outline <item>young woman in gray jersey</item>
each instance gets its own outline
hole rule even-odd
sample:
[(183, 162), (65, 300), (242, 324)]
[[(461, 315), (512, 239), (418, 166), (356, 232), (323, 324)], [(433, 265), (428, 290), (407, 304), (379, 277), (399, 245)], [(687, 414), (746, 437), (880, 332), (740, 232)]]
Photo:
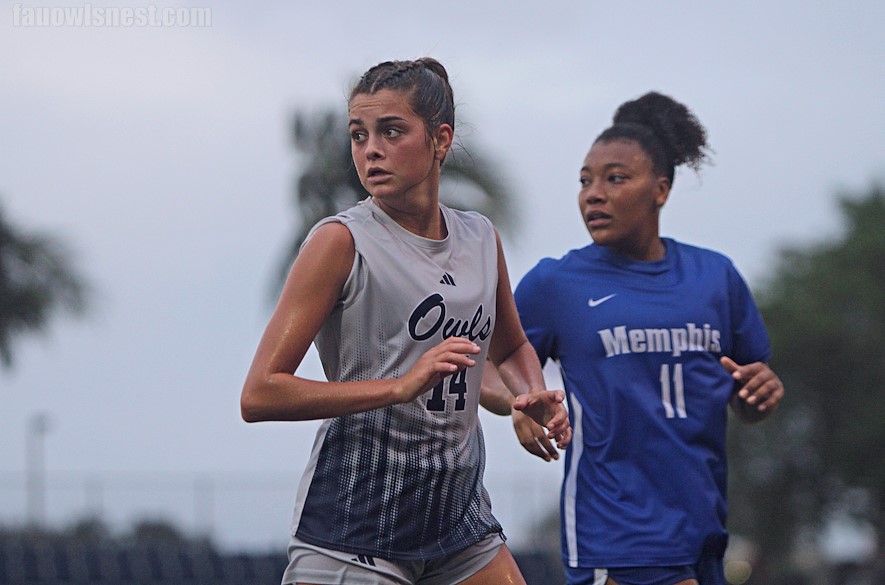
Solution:
[[(485, 360), (493, 362), (517, 399), (516, 406), (547, 429), (547, 437), (563, 449), (572, 437), (561, 391), (547, 392), (537, 356), (524, 335), (513, 300), (499, 238), (492, 224), (478, 213), (455, 211), (438, 203), (440, 169), (454, 138), (454, 104), (446, 71), (436, 60), (426, 59), (382, 63), (370, 69), (353, 88), (348, 105), (353, 162), (370, 197), (354, 207), (315, 225), (294, 263), (276, 309), (262, 339), (243, 388), (241, 407), (245, 421), (323, 419), (297, 495), (284, 584), (418, 584), (427, 585), (525, 583), (508, 549), (482, 483), (485, 455), (477, 410)], [(312, 341), (316, 344), (328, 382), (314, 381), (294, 375)]]

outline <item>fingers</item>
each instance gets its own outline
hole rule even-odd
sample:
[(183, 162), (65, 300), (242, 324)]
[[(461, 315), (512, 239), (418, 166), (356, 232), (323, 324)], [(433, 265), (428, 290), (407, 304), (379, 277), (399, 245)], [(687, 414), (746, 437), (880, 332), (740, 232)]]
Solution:
[(442, 374), (451, 374), (467, 367), (472, 367), (476, 365), (476, 361), (470, 356), (480, 353), (480, 346), (464, 338), (453, 337), (447, 339), (424, 354), (421, 358), (430, 361), (431, 368)]
[(761, 361), (741, 366), (729, 358), (723, 357), (720, 361), (725, 368), (732, 374), (733, 379), (741, 385), (738, 396), (748, 404), (756, 406), (759, 411), (766, 411), (775, 408), (781, 400), (784, 394), (783, 384), (779, 378), (769, 366)]
[(729, 373), (733, 374), (739, 369), (739, 365), (730, 358), (724, 355), (720, 360), (720, 362), (723, 366)]
[(545, 437), (542, 430), (542, 434), (533, 436), (527, 439), (519, 440), (523, 447), (530, 453), (546, 461), (559, 460), (559, 453), (550, 440)]
[(743, 386), (739, 392), (739, 396), (749, 404), (757, 406), (758, 410), (763, 411), (770, 410), (777, 406), (783, 396), (784, 391), (782, 383), (778, 377), (767, 366), (763, 365), (764, 367), (757, 373)]
[(401, 383), (397, 391), (399, 402), (408, 402), (436, 385), (443, 378), (466, 368), (475, 366), (476, 362), (471, 356), (480, 353), (480, 347), (468, 339), (456, 337), (452, 337), (426, 351), (406, 375), (401, 378)]
[(560, 408), (556, 415), (548, 423), (546, 427), (548, 431), (547, 437), (552, 440), (556, 441), (558, 449), (565, 449), (570, 442), (572, 434), (567, 412), (564, 408)]
[(522, 394), (524, 395), (517, 396), (512, 405), (513, 409), (521, 412), (526, 410), (529, 406), (529, 400), (528, 395)]
[(565, 396), (563, 391), (559, 390), (557, 391), (546, 391), (544, 398), (548, 409), (553, 415), (548, 423), (547, 427), (556, 426), (563, 424), (568, 424), (568, 414), (563, 404)]
[[(558, 448), (563, 450), (569, 443), (572, 435), (568, 418), (568, 413), (563, 404), (565, 393), (559, 389), (555, 391), (538, 391), (518, 396), (513, 405), (513, 409), (529, 417), (540, 427), (546, 427), (547, 431), (544, 439), (555, 441)], [(530, 450), (531, 446), (523, 442), (523, 446)]]
[(571, 427), (568, 427), (564, 433), (560, 436), (556, 438), (557, 443), (557, 447), (562, 450), (566, 449), (570, 443), (572, 438), (572, 432)]
[(549, 439), (546, 437), (544, 428), (539, 425), (527, 416), (519, 412), (513, 412), (513, 424), (520, 444), (530, 453), (546, 461), (559, 458), (559, 454)]
[(536, 417), (529, 411), (538, 410), (556, 409), (556, 406), (564, 401), (565, 394), (562, 390), (548, 391), (547, 390), (531, 392), (518, 396), (513, 404), (513, 408), (524, 412), (533, 418)]

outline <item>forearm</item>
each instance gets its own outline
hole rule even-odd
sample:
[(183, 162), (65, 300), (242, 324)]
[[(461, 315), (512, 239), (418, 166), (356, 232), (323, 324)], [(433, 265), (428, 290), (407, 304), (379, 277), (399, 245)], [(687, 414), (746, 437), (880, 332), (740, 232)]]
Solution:
[(294, 421), (324, 419), (377, 409), (401, 402), (400, 379), (353, 382), (328, 382), (311, 380), (284, 373), (274, 373), (261, 380), (247, 380), (241, 396), (241, 415), (246, 422), (277, 421)]
[(541, 366), (536, 353), (529, 342), (526, 340), (517, 346), (515, 350), (501, 360), (497, 365), (499, 375), (514, 396), (518, 396), (532, 391), (547, 390)]
[(499, 375), (496, 367), (490, 360), (486, 360), (484, 366), (480, 399), (481, 406), (490, 412), (503, 416), (509, 416), (512, 412), (512, 404), (514, 400), (514, 396)]

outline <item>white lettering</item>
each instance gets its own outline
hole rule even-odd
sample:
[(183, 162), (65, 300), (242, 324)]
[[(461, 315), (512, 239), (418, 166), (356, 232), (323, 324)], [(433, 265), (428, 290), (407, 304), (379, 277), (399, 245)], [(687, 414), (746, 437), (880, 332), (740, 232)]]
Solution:
[(641, 329), (633, 329), (629, 331), (630, 345), (631, 351), (635, 353), (643, 353), (647, 351), (647, 348), (645, 342), (645, 332)]
[(90, 2), (80, 6), (24, 6), (21, 2), (13, 5), (13, 26), (20, 27), (197, 27), (212, 27), (212, 9), (208, 7), (165, 7), (159, 8), (154, 4), (139, 6), (93, 6)]
[(706, 323), (700, 326), (694, 323), (687, 323), (685, 328), (656, 329), (646, 328), (627, 329), (624, 325), (597, 331), (604, 348), (607, 357), (633, 353), (671, 353), (675, 358), (687, 352), (700, 352), (721, 353), (721, 332)]
[(686, 329), (671, 329), (671, 333), (673, 349), (673, 357), (679, 357), (683, 352), (688, 351), (689, 347), (688, 342), (688, 333)]
[(646, 338), (648, 342), (648, 352), (670, 352), (671, 350), (669, 331), (665, 329), (646, 329), (645, 332)]
[(615, 328), (614, 333), (609, 329), (602, 330), (598, 331), (606, 350), (606, 357), (610, 357), (624, 353), (630, 353), (628, 345), (626, 330), (626, 326), (620, 326)]

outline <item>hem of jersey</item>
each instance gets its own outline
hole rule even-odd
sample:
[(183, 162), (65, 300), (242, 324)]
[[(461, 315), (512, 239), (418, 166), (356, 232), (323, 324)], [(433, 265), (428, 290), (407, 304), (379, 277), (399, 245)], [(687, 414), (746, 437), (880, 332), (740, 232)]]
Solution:
[(356, 546), (352, 547), (338, 542), (330, 542), (305, 533), (300, 533), (297, 528), (290, 534), (309, 544), (320, 547), (345, 553), (361, 554), (391, 561), (405, 561), (409, 562), (420, 561), (426, 561), (445, 557), (462, 551), (476, 544), (491, 535), (498, 535), (506, 543), (507, 538), (501, 527), (490, 526), (482, 535), (466, 544), (450, 550), (444, 549), (431, 555), (400, 553), (382, 553), (376, 550)]

